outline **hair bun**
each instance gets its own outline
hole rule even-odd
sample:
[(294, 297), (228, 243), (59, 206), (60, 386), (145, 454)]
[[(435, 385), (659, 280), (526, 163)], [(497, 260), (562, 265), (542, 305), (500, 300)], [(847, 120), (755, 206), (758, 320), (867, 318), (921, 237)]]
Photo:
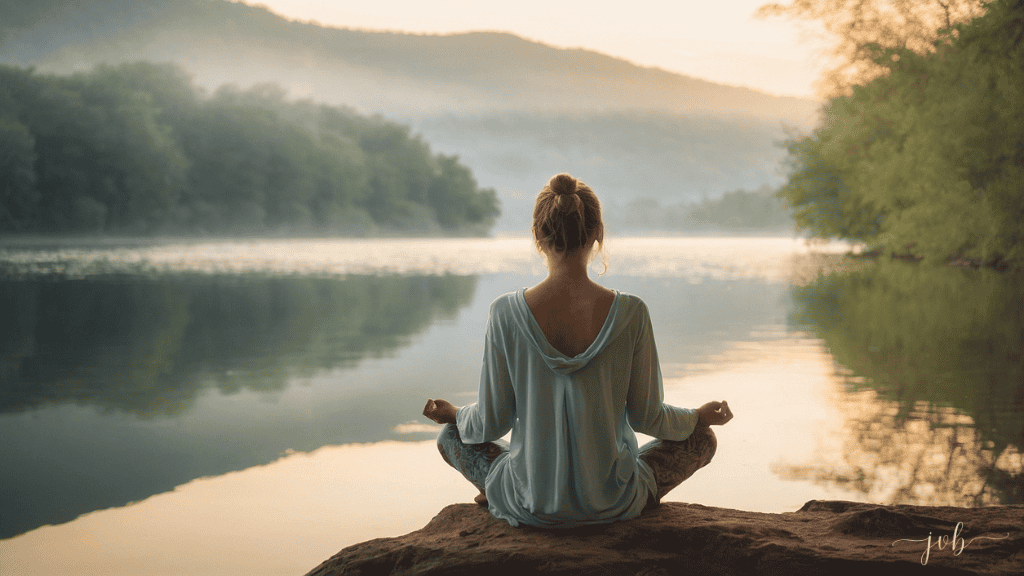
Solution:
[(549, 185), (552, 191), (555, 195), (565, 195), (577, 193), (577, 180), (568, 174), (564, 173), (555, 176), (549, 181)]

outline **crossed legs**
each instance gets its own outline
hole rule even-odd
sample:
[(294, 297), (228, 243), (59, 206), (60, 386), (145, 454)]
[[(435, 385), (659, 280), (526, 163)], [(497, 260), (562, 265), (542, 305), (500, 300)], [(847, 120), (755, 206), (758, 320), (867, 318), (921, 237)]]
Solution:
[(646, 463), (652, 470), (657, 484), (657, 494), (648, 507), (659, 504), (663, 496), (710, 462), (717, 450), (717, 438), (709, 426), (697, 427), (687, 439), (680, 441), (654, 439), (640, 448), (639, 459)]
[[(716, 452), (717, 440), (710, 427), (697, 427), (691, 436), (682, 441), (653, 440), (640, 448), (639, 456), (653, 471), (658, 490), (648, 507), (659, 504), (663, 496), (710, 462)], [(478, 444), (466, 444), (462, 442), (456, 425), (446, 424), (439, 433), (437, 445), (443, 459), (477, 487), (480, 493), (475, 500), (481, 504), (486, 504), (484, 482), (493, 462), (501, 455), (509, 451), (509, 444), (503, 440)]]
[(503, 440), (478, 444), (463, 444), (456, 425), (446, 423), (439, 434), (437, 443), (440, 454), (445, 461), (458, 471), (481, 492), (475, 499), (478, 504), (486, 505), (485, 486), (486, 477), (494, 461), (502, 454), (509, 451), (509, 444)]

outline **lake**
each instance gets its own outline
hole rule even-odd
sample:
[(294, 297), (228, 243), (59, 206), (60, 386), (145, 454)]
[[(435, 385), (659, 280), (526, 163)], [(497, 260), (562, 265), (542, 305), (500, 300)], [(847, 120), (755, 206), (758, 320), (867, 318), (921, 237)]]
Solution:
[[(0, 573), (21, 574), (171, 575), (302, 574), (348, 544), (418, 530), (446, 504), (471, 501), (476, 491), (440, 459), (433, 441), (438, 428), (419, 414), (427, 398), (444, 397), (459, 405), (475, 401), (488, 305), (495, 297), (544, 278), (544, 263), (527, 238), (165, 241), (159, 243), (22, 241), (0, 247)], [(667, 500), (768, 512), (794, 511), (811, 499), (969, 506), (1024, 503), (1021, 450), (1024, 443), (1024, 282), (1020, 275), (848, 258), (849, 246), (782, 238), (609, 238), (607, 271), (598, 282), (645, 298), (651, 312), (669, 403), (693, 408), (710, 400), (728, 400), (736, 419), (716, 430), (720, 447), (713, 463), (668, 495)]]

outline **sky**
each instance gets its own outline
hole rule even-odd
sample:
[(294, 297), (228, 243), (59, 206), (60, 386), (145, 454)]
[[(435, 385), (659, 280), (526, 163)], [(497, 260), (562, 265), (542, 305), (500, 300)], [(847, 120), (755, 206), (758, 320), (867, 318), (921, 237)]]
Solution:
[(821, 71), (820, 43), (785, 18), (757, 19), (753, 13), (769, 0), (725, 0), (697, 2), (690, 0), (634, 0), (609, 2), (600, 0), (527, 0), (482, 2), (478, 0), (336, 0), (247, 0), (247, 3), (261, 5), (286, 18), (342, 28), (440, 34), (476, 31), (502, 31), (561, 48), (586, 48), (634, 62), (724, 84), (743, 86), (778, 95), (815, 97), (815, 83)]

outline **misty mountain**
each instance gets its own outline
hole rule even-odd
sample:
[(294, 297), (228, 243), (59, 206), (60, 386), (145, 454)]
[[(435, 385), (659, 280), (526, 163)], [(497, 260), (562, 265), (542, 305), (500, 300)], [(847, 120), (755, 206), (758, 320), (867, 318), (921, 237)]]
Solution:
[(489, 32), (443, 35), (424, 35), (342, 29), (289, 21), (263, 8), (219, 0), (96, 0), (92, 2), (37, 0), (25, 5), (0, 2), (0, 62), (60, 73), (89, 70), (100, 61), (113, 64), (137, 60), (170, 61), (185, 67), (198, 85), (210, 90), (228, 82), (245, 86), (272, 81), (286, 89), (291, 96), (347, 106), (405, 122), (442, 153), (459, 155), (482, 186), (495, 187), (505, 207), (499, 229), (521, 229), (518, 214), (553, 173), (567, 171), (587, 182), (613, 207), (644, 196), (678, 202), (781, 183), (779, 141), (785, 138), (784, 127), (808, 128), (818, 104), (806, 99), (770, 96), (750, 89), (715, 84), (582, 49), (559, 49), (504, 33)]
[[(552, 175), (566, 170), (583, 180), (597, 192), (605, 207), (605, 219), (616, 229), (639, 229), (637, 218), (626, 218), (638, 200), (657, 205), (691, 204), (740, 189), (752, 190), (778, 184), (782, 177), (779, 166), (785, 152), (773, 144), (780, 138), (780, 127), (756, 119), (731, 120), (656, 112), (629, 111), (599, 114), (508, 113), (474, 117), (450, 115), (431, 117), (413, 123), (434, 148), (446, 154), (458, 154), (463, 163), (471, 167), (477, 179), (503, 192), (501, 230), (529, 230), (536, 194)], [(656, 228), (664, 230), (686, 228), (682, 218), (677, 225), (659, 221)]]

